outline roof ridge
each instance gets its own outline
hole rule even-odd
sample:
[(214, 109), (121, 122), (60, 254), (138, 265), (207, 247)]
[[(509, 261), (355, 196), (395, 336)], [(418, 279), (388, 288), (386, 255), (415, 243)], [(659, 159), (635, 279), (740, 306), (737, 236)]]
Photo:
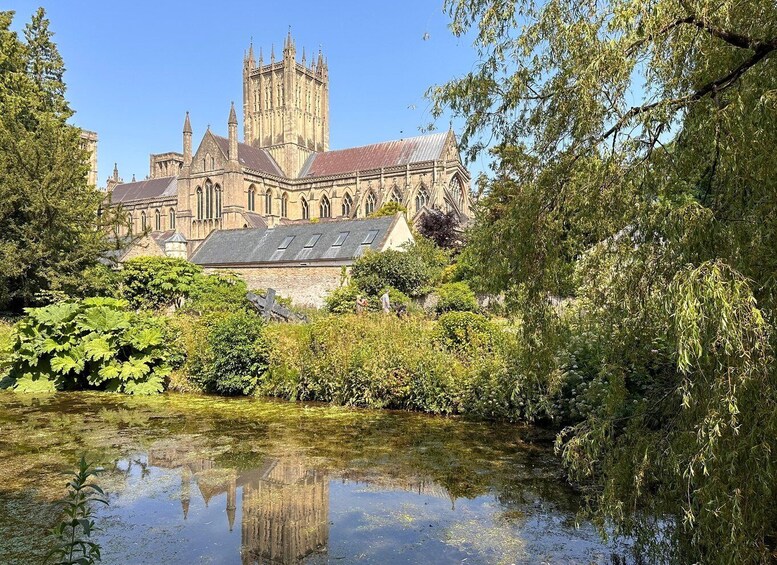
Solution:
[[(354, 222), (374, 221), (384, 221), (391, 220), (392, 224), (396, 219), (396, 214), (384, 216), (342, 219), (329, 219), (325, 222), (312, 222), (289, 224), (279, 224), (271, 227), (235, 228), (221, 228), (210, 233), (223, 232), (243, 232), (253, 230), (265, 230), (286, 227), (297, 227), (316, 226), (338, 224), (342, 224)], [(264, 217), (262, 214), (245, 211), (242, 213), (256, 215)]]
[(333, 153), (358, 149), (362, 149), (386, 144), (402, 142), (437, 136), (447, 136), (448, 132), (437, 132), (396, 139), (389, 140), (361, 145), (319, 152), (313, 152), (311, 156)]
[(123, 186), (131, 184), (139, 184), (152, 181), (159, 181), (169, 179), (171, 180), (177, 178), (178, 175), (170, 175), (172, 176), (160, 177), (155, 177), (132, 181), (120, 183), (115, 186)]

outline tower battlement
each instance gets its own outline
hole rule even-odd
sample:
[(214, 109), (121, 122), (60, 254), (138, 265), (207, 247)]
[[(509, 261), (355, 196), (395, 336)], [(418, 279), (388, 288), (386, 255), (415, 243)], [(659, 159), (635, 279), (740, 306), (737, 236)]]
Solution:
[(243, 75), (243, 111), (245, 143), (268, 150), (288, 176), (294, 179), (311, 153), (327, 151), (329, 147), (328, 67), (322, 53), (308, 66), (304, 49), (301, 61), (297, 60), (295, 43), (289, 32), (284, 44), (282, 58), (276, 62), (273, 46), (269, 63), (265, 64), (261, 50), (256, 62), (252, 44), (244, 60)]

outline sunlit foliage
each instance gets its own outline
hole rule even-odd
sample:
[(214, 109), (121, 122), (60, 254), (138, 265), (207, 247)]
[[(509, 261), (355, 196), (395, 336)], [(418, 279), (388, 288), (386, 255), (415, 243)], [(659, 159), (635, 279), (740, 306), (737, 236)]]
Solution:
[(464, 137), (473, 155), (491, 138), (495, 163), (492, 179), (481, 180), (482, 197), (466, 254), (468, 264), (489, 266), (476, 279), (486, 290), (506, 291), (531, 354), (521, 366), (546, 368), (545, 392), (575, 423), (560, 436), (558, 446), (572, 478), (586, 490), (594, 516), (645, 543), (657, 558), (679, 562), (767, 562), (777, 549), (777, 505), (773, 504), (777, 474), (773, 461), (777, 443), (777, 371), (773, 360), (777, 273), (777, 5), (767, 0), (736, 1), (621, 0), (593, 3), (557, 0), (542, 3), (448, 0), (454, 33), (473, 32), (480, 62), (472, 72), (430, 91), (438, 112), (447, 107), (465, 119)]

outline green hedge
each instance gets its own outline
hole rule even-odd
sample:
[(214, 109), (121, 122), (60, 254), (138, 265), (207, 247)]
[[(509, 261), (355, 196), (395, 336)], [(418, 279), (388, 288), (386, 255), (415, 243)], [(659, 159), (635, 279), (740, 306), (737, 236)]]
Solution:
[(308, 325), (269, 325), (265, 333), (268, 350), (268, 369), (257, 388), (257, 393), (298, 400), (314, 400), (361, 407), (406, 409), (445, 414), (461, 413), (486, 418), (522, 420), (527, 418), (526, 400), (522, 392), (526, 387), (512, 360), (519, 346), (514, 335), (493, 324), (480, 315), (468, 313), (448, 313), (435, 322), (413, 317), (404, 319), (376, 314), (328, 316)]
[(259, 388), (261, 393), (293, 399), (316, 400), (354, 406), (409, 409), (441, 413), (451, 413), (457, 411), (453, 391), (464, 365), (434, 345), (431, 325), (419, 320), (403, 320), (380, 314), (330, 316), (305, 326), (274, 325), (268, 328), (269, 369)]

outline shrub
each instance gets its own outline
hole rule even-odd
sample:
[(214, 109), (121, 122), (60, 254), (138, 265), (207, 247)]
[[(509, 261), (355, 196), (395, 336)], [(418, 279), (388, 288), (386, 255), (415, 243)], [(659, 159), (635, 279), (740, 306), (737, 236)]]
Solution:
[(446, 271), (451, 265), (452, 258), (451, 252), (436, 245), (434, 241), (420, 235), (416, 235), (414, 241), (406, 243), (402, 249), (409, 254), (417, 256), (426, 267), (429, 280), (428, 285), (435, 286), (443, 282), (443, 277)]
[(153, 394), (163, 391), (165, 378), (169, 375), (171, 353), (166, 343), (166, 330), (163, 320), (148, 314), (136, 314), (128, 311), (126, 301), (110, 298), (89, 298), (82, 301), (64, 302), (44, 307), (26, 309), (27, 317), (16, 324), (13, 334), (13, 350), (10, 356), (10, 372), (5, 384), (20, 392), (72, 389), (99, 389), (136, 394)]
[(102, 263), (98, 263), (85, 269), (81, 274), (75, 286), (69, 289), (70, 296), (78, 298), (97, 296), (111, 296), (116, 297), (117, 289), (119, 285), (121, 277), (121, 273)]
[(246, 283), (236, 275), (229, 273), (216, 273), (211, 275), (199, 274), (193, 277), (188, 293), (188, 300), (182, 309), (187, 312), (195, 313), (200, 315), (212, 312), (237, 312), (242, 311), (249, 312), (251, 307), (246, 298), (247, 290)]
[(326, 311), (335, 314), (355, 313), (356, 309), (356, 300), (359, 295), (365, 293), (358, 288), (355, 284), (349, 284), (337, 288), (331, 291), (325, 298), (325, 307)]
[(462, 381), (459, 394), (460, 400), (460, 412), (482, 418), (514, 421), (526, 419), (525, 401), (519, 393), (521, 388), (522, 378), (514, 372), (506, 352), (500, 349), (499, 354), (479, 355), (473, 359), (466, 374), (466, 378)]
[(202, 276), (202, 269), (198, 266), (183, 259), (163, 257), (139, 257), (125, 262), (121, 274), (121, 295), (135, 308), (163, 308), (173, 306), (181, 306), (185, 298), (189, 296), (195, 284)]
[(462, 312), (475, 312), (479, 309), (477, 299), (475, 295), (466, 282), (454, 282), (441, 285), (437, 290), (439, 298), (435, 309), (439, 313), (455, 311)]
[(501, 330), (484, 316), (469, 312), (449, 312), (440, 316), (437, 322), (435, 332), (435, 340), (444, 348), (451, 351), (466, 352), (475, 349), (491, 350), (497, 345), (502, 336)]
[(222, 394), (249, 394), (253, 392), (260, 377), (267, 367), (266, 359), (267, 355), (262, 336), (262, 320), (259, 316), (240, 313), (230, 315), (218, 321), (212, 326), (207, 338), (211, 359), (208, 369), (209, 380), (214, 383), (215, 390)]
[(352, 279), (356, 286), (369, 295), (378, 296), (386, 286), (392, 287), (410, 296), (420, 296), (430, 282), (430, 272), (429, 268), (419, 255), (396, 250), (388, 250), (381, 252), (368, 252), (357, 260), (352, 267), (351, 274)]
[(353, 284), (349, 284), (338, 288), (329, 293), (325, 299), (325, 308), (327, 312), (335, 314), (352, 314), (356, 312), (356, 299), (360, 295), (367, 299), (367, 310), (371, 312), (378, 312), (382, 311), (382, 306), (380, 298), (384, 291), (388, 290), (390, 303), (393, 309), (401, 305), (407, 310), (412, 309), (412, 300), (405, 294), (393, 288), (382, 289), (379, 294), (369, 295)]
[(234, 313), (214, 313), (199, 319), (190, 326), (187, 343), (189, 347), (186, 364), (192, 382), (196, 383), (204, 391), (228, 395), (247, 394), (253, 393), (259, 379), (265, 371), (267, 364), (267, 351), (263, 337), (263, 320), (257, 315), (244, 312)]
[(368, 216), (371, 217), (375, 217), (392, 216), (400, 212), (405, 213), (407, 212), (407, 208), (401, 204), (394, 201), (390, 201), (383, 204), (375, 211)]
[(324, 318), (301, 329), (293, 326), (270, 326), (268, 333), (270, 348), (270, 366), (259, 390), (263, 393), (295, 399), (323, 401), (355, 406), (410, 409), (441, 413), (456, 412), (455, 390), (462, 364), (434, 346), (429, 324), (420, 319), (400, 320), (393, 316), (367, 314), (360, 316), (348, 315)]
[(203, 392), (204, 388), (202, 376), (206, 362), (208, 325), (207, 318), (194, 315), (182, 310), (169, 317), (168, 322), (174, 342), (171, 364), (174, 368), (171, 373), (168, 385), (169, 390), (188, 393)]
[(3, 388), (2, 383), (8, 372), (11, 352), (13, 343), (12, 336), (12, 325), (0, 319), (0, 388)]
[(403, 319), (375, 314), (330, 316), (307, 325), (271, 324), (265, 332), (268, 348), (268, 370), (259, 382), (258, 393), (298, 400), (314, 400), (362, 407), (408, 409), (439, 413), (465, 413), (476, 417), (516, 421), (532, 419), (539, 413), (534, 382), (521, 367), (526, 353), (515, 332), (503, 330), (476, 313), (445, 313), (436, 324), (420, 318)]

